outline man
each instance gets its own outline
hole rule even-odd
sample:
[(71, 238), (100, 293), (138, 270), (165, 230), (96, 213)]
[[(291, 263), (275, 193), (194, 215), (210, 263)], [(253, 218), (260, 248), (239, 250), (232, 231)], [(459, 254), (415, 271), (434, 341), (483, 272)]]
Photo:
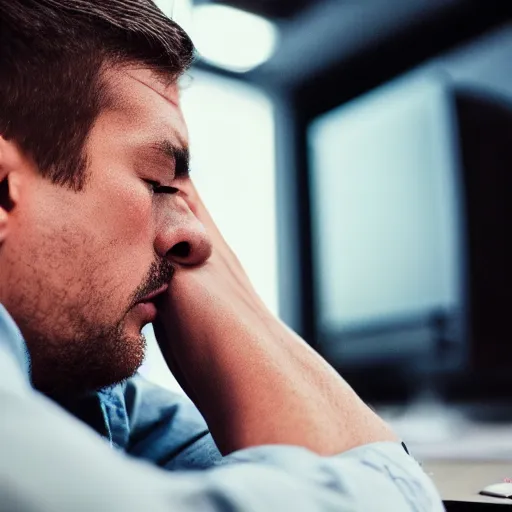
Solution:
[[(215, 226), (188, 176), (187, 129), (180, 109), (177, 79), (192, 62), (193, 48), (187, 35), (147, 0), (0, 0), (0, 325), (0, 511), (32, 511), (307, 510), (442, 510), (433, 486), (390, 429), (307, 344), (269, 313)], [(135, 376), (144, 356), (143, 326), (152, 321), (166, 361), (197, 408)]]

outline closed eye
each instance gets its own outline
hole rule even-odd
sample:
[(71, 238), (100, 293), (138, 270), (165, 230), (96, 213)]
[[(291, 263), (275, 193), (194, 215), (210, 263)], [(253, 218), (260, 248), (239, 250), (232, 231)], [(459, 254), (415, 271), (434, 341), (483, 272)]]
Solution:
[(145, 180), (145, 181), (150, 187), (153, 193), (158, 194), (174, 194), (180, 191), (176, 188), (167, 186), (164, 186), (157, 182), (149, 180)]

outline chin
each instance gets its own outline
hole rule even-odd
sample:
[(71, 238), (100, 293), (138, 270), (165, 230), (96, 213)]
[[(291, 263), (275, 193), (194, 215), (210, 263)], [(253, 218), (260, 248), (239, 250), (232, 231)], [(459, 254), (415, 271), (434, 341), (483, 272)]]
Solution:
[(64, 344), (65, 350), (45, 350), (42, 354), (36, 353), (32, 358), (32, 381), (35, 388), (47, 395), (55, 397), (75, 396), (97, 391), (121, 383), (134, 375), (144, 361), (146, 349), (146, 340), (139, 330), (125, 325), (125, 328), (107, 336), (102, 336), (85, 343), (77, 340), (70, 341)]

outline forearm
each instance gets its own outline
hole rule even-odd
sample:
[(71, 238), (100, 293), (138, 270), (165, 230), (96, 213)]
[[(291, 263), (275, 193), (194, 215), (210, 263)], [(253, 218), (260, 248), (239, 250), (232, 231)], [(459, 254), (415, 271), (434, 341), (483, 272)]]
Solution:
[[(388, 426), (369, 409), (335, 371), (299, 337), (269, 312), (253, 292), (240, 286), (230, 299), (237, 304), (236, 312), (225, 305), (228, 301), (217, 300), (217, 307), (206, 303), (193, 308), (194, 322), (206, 325), (206, 329), (187, 329), (186, 312), (178, 301), (170, 308), (182, 318), (168, 318), (167, 342), (164, 353), (180, 374), (185, 387), (204, 416), (220, 449), (224, 453), (251, 446), (266, 444), (291, 444), (306, 447), (320, 454), (335, 454), (365, 443), (396, 439)], [(204, 269), (203, 276), (208, 282), (208, 269)], [(201, 275), (196, 275), (199, 286)], [(175, 330), (181, 324), (182, 330)]]
[(388, 426), (365, 405), (335, 371), (301, 339), (270, 313), (255, 291), (240, 263), (220, 233), (190, 180), (185, 180), (180, 186), (181, 194), (193, 212), (204, 225), (213, 242), (213, 255), (201, 268), (177, 268), (168, 293), (160, 308), (159, 320), (155, 326), (160, 345), (169, 366), (204, 416), (219, 448), (224, 453), (251, 446), (265, 444), (292, 444), (302, 446), (322, 454), (335, 454), (361, 444), (396, 439)]

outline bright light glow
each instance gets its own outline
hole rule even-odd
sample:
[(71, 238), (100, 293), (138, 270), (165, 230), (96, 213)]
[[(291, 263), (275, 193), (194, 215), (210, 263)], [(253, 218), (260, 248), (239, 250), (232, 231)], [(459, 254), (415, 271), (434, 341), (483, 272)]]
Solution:
[(194, 70), (191, 75), (191, 85), (182, 91), (181, 103), (189, 131), (191, 154), (191, 165), (193, 180), (222, 234), (241, 262), (256, 290), (271, 311), (278, 313), (277, 247), (275, 185), (275, 158), (274, 111), (272, 101), (259, 90), (236, 80), (223, 78)]
[(192, 20), (192, 38), (199, 54), (204, 60), (221, 67), (238, 72), (247, 71), (261, 64), (270, 58), (274, 51), (277, 40), (277, 31), (274, 25), (267, 20), (263, 18), (232, 7), (211, 4), (197, 6), (193, 9)]

